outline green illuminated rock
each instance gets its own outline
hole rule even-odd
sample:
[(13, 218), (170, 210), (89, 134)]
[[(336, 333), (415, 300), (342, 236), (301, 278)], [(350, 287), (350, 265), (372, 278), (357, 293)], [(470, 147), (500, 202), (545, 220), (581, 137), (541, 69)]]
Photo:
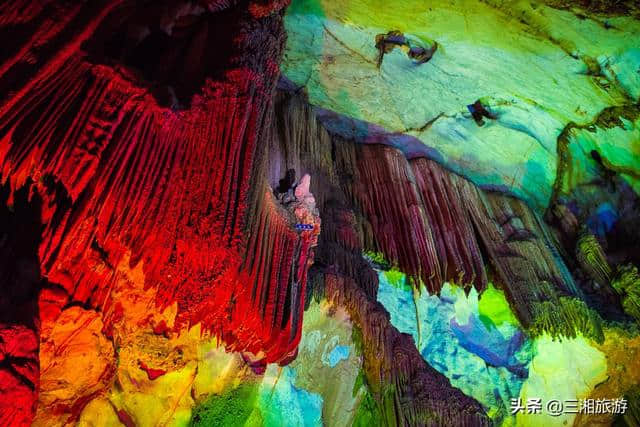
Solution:
[(540, 413), (528, 414), (521, 412), (517, 414), (517, 426), (562, 426), (571, 424), (576, 414), (566, 413), (552, 416), (544, 409), (547, 402), (553, 399), (562, 401), (586, 398), (597, 384), (607, 379), (607, 360), (604, 354), (592, 346), (586, 338), (579, 336), (572, 339), (555, 340), (549, 336), (545, 335), (536, 339), (534, 343), (534, 351), (535, 355), (529, 366), (529, 376), (521, 390), (520, 397), (525, 404), (528, 399), (540, 398), (543, 406)]
[(608, 283), (611, 274), (611, 270), (601, 246), (595, 237), (590, 234), (585, 234), (578, 240), (576, 254), (576, 258), (584, 270), (589, 274), (592, 279), (596, 280), (599, 284), (603, 285)]
[[(411, 155), (427, 155), (477, 183), (512, 192), (540, 208), (546, 207), (552, 194), (560, 157), (566, 155), (558, 151), (559, 138), (570, 123), (575, 130), (565, 133), (565, 142), (575, 146), (570, 150), (579, 153), (583, 144), (598, 149), (611, 164), (634, 172), (625, 176), (637, 189), (638, 155), (634, 155), (640, 121), (609, 107), (632, 108), (640, 96), (640, 22), (628, 15), (620, 2), (610, 8), (614, 16), (607, 18), (591, 14), (607, 9), (590, 3), (579, 18), (569, 10), (555, 9), (540, 1), (459, 0), (409, 1), (391, 5), (377, 0), (294, 0), (286, 18), (288, 42), (282, 69), (285, 75), (299, 85), (306, 86), (312, 104), (343, 115), (339, 120), (333, 113), (321, 115), (332, 130), (365, 142), (382, 142), (396, 145)], [(435, 40), (439, 47), (432, 60), (417, 66), (399, 49), (391, 50), (378, 70), (375, 36), (395, 30), (427, 48)], [(479, 99), (498, 118), (478, 127), (466, 106)], [(593, 161), (579, 162), (580, 153), (568, 158), (573, 168), (593, 175)], [(552, 6), (566, 7), (566, 2), (550, 1)]]
[(546, 334), (555, 338), (574, 338), (581, 333), (599, 343), (603, 343), (604, 337), (600, 316), (594, 311), (589, 308), (583, 301), (570, 297), (562, 297), (547, 301), (534, 303), (534, 322), (529, 328), (529, 332), (534, 336), (538, 336)]
[(249, 418), (252, 412), (256, 402), (258, 388), (256, 384), (244, 383), (235, 388), (228, 391), (221, 395), (213, 395), (200, 405), (194, 409), (191, 420), (190, 426), (242, 426)]
[(615, 278), (612, 283), (613, 288), (620, 294), (624, 311), (631, 316), (640, 322), (640, 276), (637, 267), (630, 265), (619, 268)]
[(478, 303), (479, 317), (487, 327), (492, 326), (499, 326), (506, 323), (516, 326), (520, 326), (508, 303), (504, 295), (504, 292), (494, 287), (493, 284), (489, 284), (486, 290), (481, 295)]

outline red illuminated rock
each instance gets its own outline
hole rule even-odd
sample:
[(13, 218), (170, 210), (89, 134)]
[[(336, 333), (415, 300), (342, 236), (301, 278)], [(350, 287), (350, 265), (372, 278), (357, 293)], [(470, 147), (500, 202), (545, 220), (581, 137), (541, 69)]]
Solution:
[[(170, 0), (152, 3), (117, 0), (96, 3), (40, 2), (19, 1), (0, 5), (0, 28), (4, 34), (16, 30), (13, 46), (0, 57), (0, 173), (9, 190), (6, 204), (15, 205), (18, 190), (33, 181), (31, 192), (44, 200), (38, 213), (43, 229), (34, 254), (39, 261), (39, 275), (51, 283), (57, 294), (40, 295), (45, 318), (56, 318), (64, 305), (79, 305), (105, 314), (103, 332), (110, 337), (114, 322), (122, 321), (124, 313), (111, 294), (119, 265), (126, 255), (131, 268), (142, 265), (145, 289), (154, 289), (157, 311), (177, 303), (176, 329), (198, 323), (224, 340), (230, 349), (261, 354), (268, 362), (290, 359), (299, 340), (307, 268), (312, 259), (313, 233), (300, 235), (294, 230), (295, 218), (275, 207), (267, 198), (260, 164), (265, 153), (258, 144), (265, 136), (284, 38), (280, 11), (285, 2), (254, 1), (250, 5), (211, 0), (204, 5)], [(26, 382), (20, 379), (24, 374), (2, 370), (5, 400), (21, 399), (25, 408), (34, 404), (38, 382), (37, 368), (32, 368), (33, 378)], [(21, 424), (30, 418), (1, 407), (0, 424)], [(37, 365), (37, 329), (29, 328), (33, 337), (28, 357)], [(245, 234), (254, 224), (260, 232)], [(277, 275), (278, 268), (291, 273)], [(39, 323), (36, 311), (31, 322)]]

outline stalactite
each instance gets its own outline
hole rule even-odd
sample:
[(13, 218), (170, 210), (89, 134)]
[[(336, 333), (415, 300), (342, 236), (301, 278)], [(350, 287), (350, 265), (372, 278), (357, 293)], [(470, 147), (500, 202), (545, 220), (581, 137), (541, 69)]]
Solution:
[[(169, 270), (169, 259), (176, 256), (176, 245), (171, 243), (174, 232), (199, 242), (214, 251), (239, 246), (251, 159), (250, 148), (256, 123), (246, 108), (264, 109), (266, 104), (255, 96), (261, 89), (245, 79), (242, 74), (230, 75), (230, 83), (209, 85), (191, 113), (174, 113), (155, 107), (151, 97), (109, 69), (102, 66), (89, 66), (73, 61), (60, 71), (53, 80), (41, 82), (42, 90), (30, 95), (32, 103), (17, 108), (33, 111), (32, 116), (25, 111), (4, 115), (1, 124), (5, 132), (3, 166), (13, 188), (21, 185), (26, 177), (55, 176), (67, 190), (73, 203), (73, 214), (65, 216), (61, 224), (50, 224), (41, 247), (43, 266), (50, 280), (62, 285), (73, 299), (100, 304), (107, 296), (100, 284), (109, 281), (108, 275), (77, 268), (78, 258), (95, 249), (94, 241), (100, 246), (106, 267), (117, 264), (126, 247), (132, 248), (134, 260), (142, 260), (151, 282), (163, 283), (160, 302), (172, 295), (180, 299), (175, 280), (166, 281), (158, 270)], [(39, 111), (52, 109), (41, 126), (26, 127), (31, 123), (39, 121)], [(214, 267), (203, 260), (196, 268), (205, 270)], [(233, 125), (235, 118), (244, 116), (247, 121), (240, 125)], [(184, 262), (194, 262), (200, 257), (183, 257)], [(64, 140), (79, 141), (74, 145), (60, 143)], [(222, 121), (220, 108), (224, 109), (227, 119)], [(70, 124), (65, 117), (77, 117)], [(225, 139), (228, 143), (210, 144)], [(70, 93), (64, 87), (76, 87)], [(77, 98), (87, 99), (78, 105)], [(154, 248), (153, 252), (145, 252), (145, 248)], [(221, 168), (215, 164), (230, 165)]]
[(600, 244), (597, 240), (596, 237), (589, 233), (584, 233), (578, 240), (576, 247), (576, 258), (583, 270), (587, 272), (591, 278), (597, 282), (601, 286), (608, 286), (611, 274), (611, 268), (608, 263), (605, 255)]
[(615, 291), (620, 295), (623, 308), (626, 313), (640, 322), (640, 275), (638, 272), (638, 268), (632, 265), (618, 267), (618, 268), (611, 284)]
[(470, 237), (475, 235), (471, 221), (464, 211), (464, 202), (456, 191), (450, 177), (451, 173), (447, 171), (435, 162), (424, 158), (419, 158), (410, 162), (416, 178), (416, 182), (423, 200), (436, 245), (436, 250), (444, 279), (450, 281), (463, 284), (475, 283), (479, 290), (484, 289), (487, 281), (482, 256), (476, 240)]
[(419, 305), (418, 303), (420, 294), (419, 287), (412, 287), (412, 293), (416, 322), (417, 339), (416, 346), (419, 349), (422, 345), (422, 339), (421, 322), (419, 310)]
[[(530, 333), (535, 336), (541, 335), (546, 333), (554, 337), (566, 337), (573, 338), (577, 336), (578, 332), (600, 343), (604, 342), (604, 336), (602, 328), (602, 322), (598, 314), (594, 311), (587, 307), (585, 303), (575, 298), (567, 297), (555, 297), (551, 296), (550, 300), (532, 303), (533, 321), (529, 328)], [(546, 284), (548, 290), (553, 293), (553, 290)]]
[[(66, 289), (72, 299), (90, 302), (107, 310), (108, 289), (100, 284), (109, 282), (109, 267), (117, 264), (127, 246), (133, 250), (132, 262), (142, 260), (150, 283), (162, 285), (158, 300), (162, 305), (178, 298), (184, 314), (190, 311), (189, 323), (203, 321), (211, 327), (214, 322), (192, 305), (191, 285), (178, 290), (176, 278), (190, 268), (199, 269), (203, 278), (213, 278), (222, 271), (232, 276), (232, 269), (206, 260), (191, 251), (196, 248), (208, 254), (216, 252), (231, 265), (240, 261), (225, 251), (240, 246), (254, 148), (264, 111), (268, 109), (270, 89), (274, 82), (274, 71), (265, 77), (243, 67), (230, 71), (224, 82), (208, 82), (200, 96), (195, 97), (191, 111), (176, 112), (158, 107), (152, 95), (133, 83), (134, 75), (105, 66), (89, 64), (73, 53), (52, 75), (37, 76), (21, 100), (4, 104), (0, 121), (3, 137), (0, 150), (3, 173), (14, 189), (23, 184), (25, 179), (52, 176), (66, 189), (74, 205), (58, 224), (49, 224), (40, 250), (46, 276)], [(78, 260), (98, 247), (106, 269), (77, 269)], [(176, 233), (182, 241), (195, 240), (190, 249), (172, 242)], [(182, 266), (170, 261), (177, 258), (196, 265)]]
[(399, 150), (385, 146), (358, 146), (358, 164), (359, 176), (354, 188), (356, 196), (363, 212), (372, 226), (377, 246), (393, 264), (406, 273), (423, 281), (431, 292), (438, 292), (443, 281), (434, 239), (412, 171), (405, 156)]
[[(298, 177), (308, 173), (311, 177), (311, 190), (316, 200), (316, 204), (323, 218), (319, 242), (315, 260), (316, 264), (335, 267), (339, 271), (350, 276), (362, 275), (370, 278), (368, 265), (360, 255), (363, 244), (363, 236), (359, 231), (358, 217), (352, 208), (349, 196), (344, 194), (342, 182), (350, 182), (350, 169), (338, 163), (340, 156), (334, 153), (334, 149), (340, 149), (328, 132), (316, 121), (313, 111), (303, 96), (281, 89), (276, 96), (273, 139), (270, 145), (266, 171), (271, 187), (275, 187), (286, 171), (292, 168)], [(368, 290), (373, 296), (377, 291), (377, 279), (366, 280)], [(355, 149), (353, 144), (344, 145)]]
[[(313, 191), (319, 206), (324, 204), (326, 188), (337, 184), (337, 171), (333, 164), (331, 146), (331, 137), (326, 131), (314, 118), (312, 108), (302, 96), (293, 96), (284, 90), (278, 90), (274, 98), (274, 115), (273, 122), (276, 126), (268, 157), (268, 178), (273, 185), (282, 177), (287, 169), (295, 169), (299, 179), (304, 173), (308, 173), (314, 178)], [(322, 176), (322, 182), (315, 182)]]
[[(251, 343), (248, 350), (257, 353), (264, 350), (267, 354), (266, 363), (279, 360), (271, 357), (272, 353), (277, 350), (279, 354), (285, 354), (284, 359), (292, 357), (295, 353), (300, 337), (306, 290), (308, 268), (313, 260), (313, 248), (316, 244), (320, 226), (318, 216), (313, 217), (314, 229), (296, 232), (291, 224), (301, 220), (278, 204), (269, 190), (265, 189), (263, 200), (260, 204), (258, 220), (250, 231), (245, 259), (242, 270), (247, 272), (246, 283), (251, 285), (245, 288), (237, 288), (233, 297), (238, 306), (233, 312), (232, 329), (245, 333), (227, 341)], [(271, 337), (266, 345), (252, 337), (258, 330), (261, 336)], [(253, 324), (256, 328), (245, 328)]]
[[(485, 264), (490, 264), (498, 283), (505, 291), (520, 321), (534, 335), (546, 333), (556, 336), (574, 337), (580, 332), (600, 342), (603, 337), (600, 317), (582, 301), (582, 295), (553, 245), (552, 236), (539, 216), (520, 200), (504, 195), (486, 192), (430, 160), (417, 158), (409, 161), (396, 149), (379, 145), (360, 145), (333, 135), (329, 144), (322, 132), (315, 127), (313, 113), (302, 103), (280, 98), (285, 109), (276, 111), (282, 118), (278, 125), (287, 131), (286, 142), (276, 150), (280, 172), (291, 167), (300, 168), (300, 174), (309, 171), (332, 178), (323, 182), (328, 190), (319, 207), (323, 223), (313, 271), (314, 295), (321, 286), (322, 294), (347, 307), (368, 346), (366, 353), (376, 350), (381, 353), (365, 360), (366, 376), (388, 422), (424, 425), (439, 419), (444, 410), (438, 401), (427, 400), (419, 407), (401, 404), (405, 395), (416, 396), (416, 389), (425, 390), (419, 381), (431, 384), (432, 379), (411, 380), (424, 362), (413, 343), (404, 345), (390, 336), (398, 332), (389, 325), (388, 315), (375, 301), (377, 282), (371, 279), (373, 270), (363, 260), (362, 251), (379, 251), (402, 271), (413, 277), (416, 285), (422, 280), (432, 292), (437, 292), (444, 280), (474, 285), (481, 290), (486, 283)], [(315, 148), (318, 158), (333, 159), (330, 163), (313, 164), (286, 156), (293, 152), (303, 159), (310, 144), (304, 138), (313, 138), (317, 132), (321, 143)], [(436, 386), (441, 394), (448, 386), (441, 384)], [(452, 416), (450, 423), (464, 422)], [(309, 129), (294, 131), (299, 125)], [(288, 143), (295, 145), (289, 153)]]
[[(397, 192), (395, 183), (407, 190), (407, 197), (416, 201), (420, 200), (414, 184), (407, 179), (401, 181), (391, 170), (394, 160), (382, 163), (380, 174), (373, 183), (366, 180), (366, 174), (376, 173), (374, 157), (379, 151), (372, 151), (367, 165), (371, 168), (368, 172), (360, 165), (362, 149), (385, 151), (385, 147), (358, 147), (355, 143), (331, 136), (317, 124), (312, 110), (307, 107), (302, 95), (287, 93), (278, 95), (280, 101), (276, 104), (277, 128), (274, 133), (281, 136), (281, 143), (271, 148), (270, 167), (278, 172), (268, 172), (273, 185), (286, 169), (295, 167), (297, 174), (309, 173), (323, 178), (315, 188), (312, 178), (312, 189), (315, 196), (317, 187), (324, 186), (324, 194), (317, 198), (322, 220), (322, 226), (315, 255), (315, 264), (311, 270), (308, 300), (313, 296), (323, 295), (338, 304), (347, 308), (355, 325), (361, 329), (365, 346), (365, 374), (387, 422), (391, 425), (432, 425), (464, 423), (468, 425), (488, 425), (488, 420), (479, 404), (452, 387), (446, 378), (429, 366), (418, 352), (410, 336), (399, 333), (391, 324), (388, 314), (377, 301), (378, 276), (362, 255), (364, 245), (374, 245), (376, 225), (359, 203), (380, 194), (383, 188), (387, 193)], [(384, 220), (391, 225), (399, 214), (406, 223), (412, 220), (400, 204), (385, 217), (381, 216), (379, 224)], [(395, 164), (402, 168), (405, 178), (412, 173), (406, 159), (398, 157)], [(382, 209), (382, 203), (375, 199), (369, 209)], [(389, 156), (398, 155), (389, 148)], [(406, 228), (405, 236), (409, 237), (410, 228)], [(410, 251), (412, 247), (406, 246), (402, 251)], [(314, 142), (304, 140), (316, 137)], [(294, 101), (287, 97), (300, 97)]]
[[(494, 193), (483, 193), (462, 178), (455, 177), (454, 182), (463, 200), (481, 243), (486, 249), (487, 255), (519, 319), (526, 328), (536, 323), (536, 316), (544, 311), (534, 306), (555, 297), (573, 297), (581, 299), (583, 295), (576, 286), (568, 270), (553, 247), (550, 237), (545, 225), (538, 216), (521, 201), (511, 197)], [(567, 332), (570, 337), (576, 332), (586, 328), (585, 332), (593, 328), (589, 322), (577, 321), (571, 305), (560, 305), (554, 309), (567, 312), (557, 314), (556, 318), (559, 323), (552, 327)]]

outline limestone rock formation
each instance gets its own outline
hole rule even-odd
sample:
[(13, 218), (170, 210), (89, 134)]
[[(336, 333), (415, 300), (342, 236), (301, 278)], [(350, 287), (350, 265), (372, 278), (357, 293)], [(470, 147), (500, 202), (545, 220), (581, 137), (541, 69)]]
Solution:
[(640, 65), (638, 9), (634, 2), (448, 0), (382, 5), (370, 0), (151, 0), (44, 1), (0, 0), (0, 352), (0, 425), (251, 425), (335, 425), (466, 426), (606, 423), (633, 421), (635, 412), (534, 417), (508, 408), (514, 399), (599, 399), (628, 397), (633, 411), (637, 404), (640, 303), (638, 234), (640, 229)]

